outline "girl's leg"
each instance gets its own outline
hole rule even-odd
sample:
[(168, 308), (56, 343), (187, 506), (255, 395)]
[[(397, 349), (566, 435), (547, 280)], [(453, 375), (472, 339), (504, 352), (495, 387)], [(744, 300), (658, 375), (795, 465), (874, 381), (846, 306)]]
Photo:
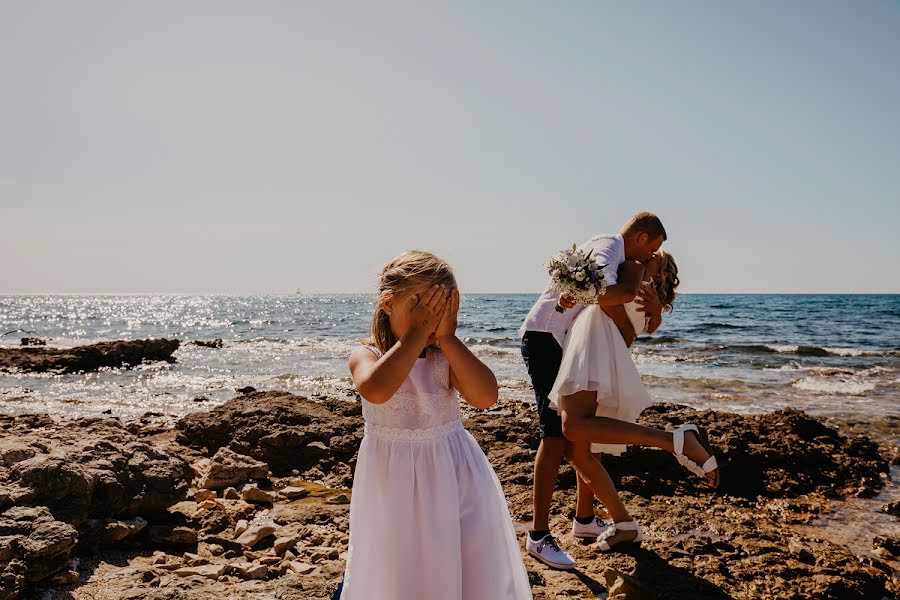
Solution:
[[(672, 433), (606, 417), (596, 417), (596, 391), (582, 391), (569, 396), (564, 396), (560, 401), (564, 432), (567, 439), (574, 442), (587, 442), (634, 445), (659, 448), (674, 454), (674, 442)], [(685, 437), (683, 453), (698, 464), (704, 464), (710, 456), (695, 433), (690, 432)], [(709, 481), (714, 487), (718, 481), (717, 470), (706, 475)], [(567, 415), (562, 402), (567, 402), (573, 414)], [(591, 413), (584, 414), (589, 408)]]

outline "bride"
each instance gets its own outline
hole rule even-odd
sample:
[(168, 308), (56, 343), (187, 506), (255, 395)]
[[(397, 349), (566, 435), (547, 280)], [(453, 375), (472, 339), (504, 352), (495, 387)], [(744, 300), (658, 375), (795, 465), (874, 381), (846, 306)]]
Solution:
[(661, 310), (671, 311), (678, 280), (676, 263), (668, 253), (659, 251), (645, 264), (627, 260), (619, 269), (619, 283), (629, 280), (640, 286), (640, 299), (625, 305), (624, 312), (596, 305), (589, 306), (578, 315), (565, 340), (560, 370), (549, 396), (550, 406), (560, 412), (564, 436), (572, 442), (571, 462), (613, 518), (614, 524), (603, 532), (592, 547), (601, 551), (610, 551), (616, 544), (642, 541), (643, 533), (619, 498), (612, 480), (592, 451), (619, 455), (628, 444), (655, 447), (672, 452), (681, 464), (716, 488), (719, 481), (718, 464), (709, 447), (705, 429), (692, 424), (684, 425), (673, 431), (662, 431), (633, 423), (641, 411), (652, 403), (627, 348), (638, 334), (654, 332), (661, 323)]

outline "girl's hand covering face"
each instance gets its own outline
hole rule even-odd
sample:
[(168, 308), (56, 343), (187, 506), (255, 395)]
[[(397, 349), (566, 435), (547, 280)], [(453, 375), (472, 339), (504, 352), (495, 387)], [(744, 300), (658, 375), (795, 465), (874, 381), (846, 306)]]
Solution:
[(447, 291), (449, 292), (445, 303), (442, 315), (435, 332), (435, 335), (438, 339), (455, 335), (457, 326), (459, 305), (459, 292), (457, 288), (453, 288)]
[(434, 332), (440, 322), (442, 313), (449, 293), (445, 286), (435, 284), (428, 290), (424, 294), (415, 305), (411, 313), (411, 327), (420, 329), (430, 335)]

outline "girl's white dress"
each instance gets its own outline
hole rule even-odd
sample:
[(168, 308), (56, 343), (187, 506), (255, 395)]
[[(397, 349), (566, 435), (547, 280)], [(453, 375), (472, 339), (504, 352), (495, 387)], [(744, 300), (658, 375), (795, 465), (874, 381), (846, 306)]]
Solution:
[(404, 383), (389, 401), (377, 405), (362, 399), (365, 433), (358, 455), (350, 511), (350, 539), (341, 600), (531, 600), (532, 594), (502, 488), (495, 473), (476, 441), (462, 425), (458, 395), (449, 382), (449, 364), (441, 351), (429, 347), (424, 358), (419, 358)]
[[(549, 396), (551, 407), (558, 411), (558, 400), (561, 395), (570, 395), (580, 391), (596, 391), (598, 404), (596, 415), (631, 422), (635, 422), (640, 413), (652, 403), (622, 336), (612, 319), (597, 305), (590, 305), (580, 313), (572, 325), (565, 340), (560, 370)], [(637, 310), (637, 303), (631, 302), (624, 306), (638, 336), (646, 332), (647, 322), (645, 313)], [(592, 443), (590, 450), (618, 456), (627, 449), (627, 445)]]

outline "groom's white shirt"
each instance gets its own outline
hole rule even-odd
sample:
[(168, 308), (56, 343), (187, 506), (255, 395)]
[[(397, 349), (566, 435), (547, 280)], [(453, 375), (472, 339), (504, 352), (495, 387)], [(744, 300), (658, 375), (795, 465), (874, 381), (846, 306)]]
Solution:
[[(555, 310), (560, 294), (546, 288), (530, 311), (519, 331), (520, 338), (527, 331), (547, 332), (552, 334), (562, 348), (565, 338), (570, 327), (580, 312), (584, 309), (586, 305), (577, 305), (561, 313)], [(598, 264), (606, 265), (603, 270), (608, 285), (613, 285), (617, 283), (617, 275), (619, 266), (625, 261), (624, 240), (620, 234), (600, 234), (583, 243), (579, 248), (586, 251), (593, 250), (593, 256)]]

